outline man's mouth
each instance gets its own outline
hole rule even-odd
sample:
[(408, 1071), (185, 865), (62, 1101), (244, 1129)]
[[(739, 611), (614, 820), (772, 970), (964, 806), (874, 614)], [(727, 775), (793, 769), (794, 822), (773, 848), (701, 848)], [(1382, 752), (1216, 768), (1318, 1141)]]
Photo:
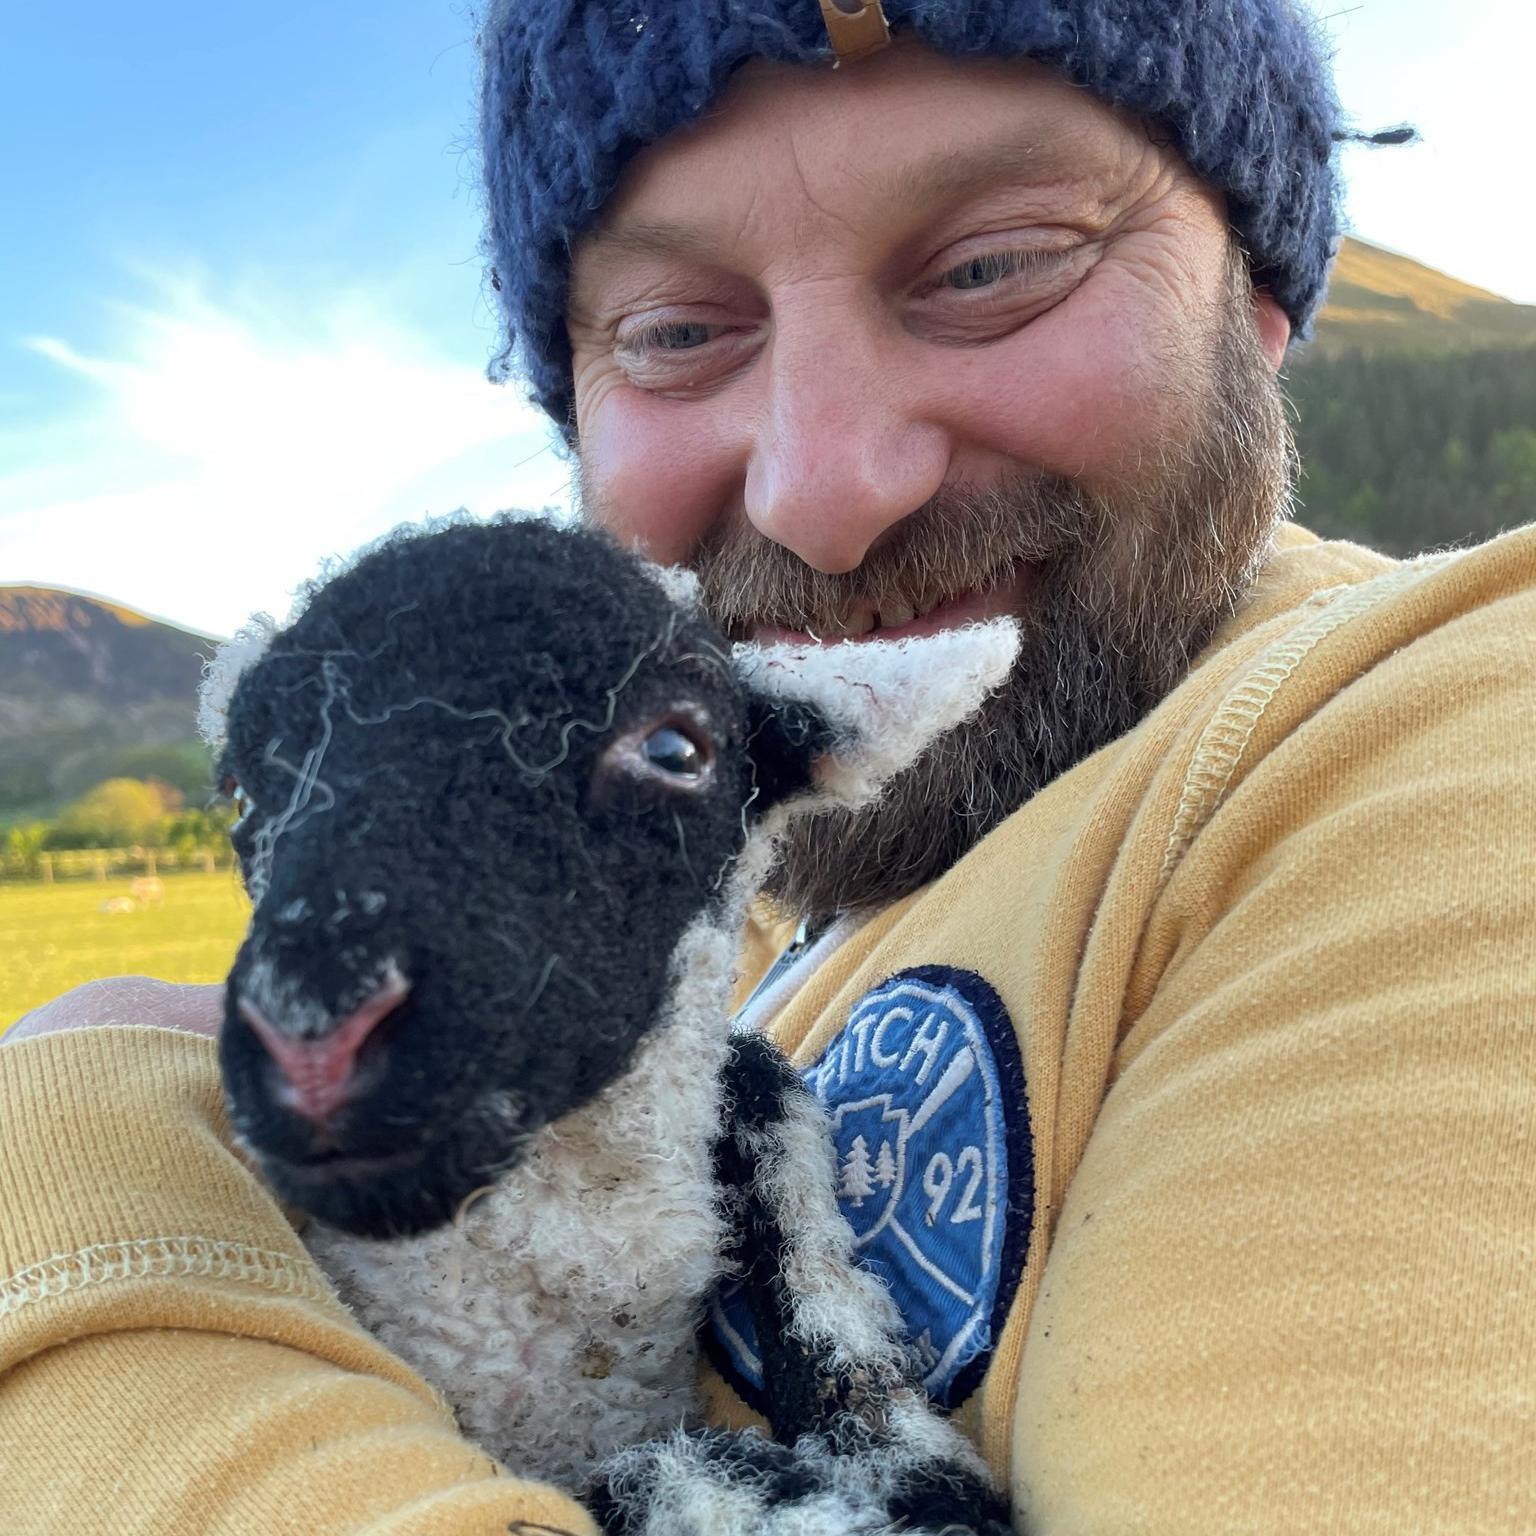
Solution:
[(951, 629), (1008, 615), (1020, 615), (1038, 588), (1043, 562), (1021, 562), (1001, 580), (927, 602), (888, 601), (883, 609), (863, 600), (852, 602), (836, 622), (813, 631), (766, 624), (753, 627), (752, 638), (757, 644), (786, 643), (800, 645), (880, 640), (893, 641), (929, 636)]

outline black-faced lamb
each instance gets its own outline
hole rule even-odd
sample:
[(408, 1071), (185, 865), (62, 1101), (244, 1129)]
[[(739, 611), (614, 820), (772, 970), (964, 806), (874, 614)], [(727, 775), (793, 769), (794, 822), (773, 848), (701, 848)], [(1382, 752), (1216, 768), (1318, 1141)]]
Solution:
[[(233, 836), (253, 905), (252, 925), (229, 978), (220, 1053), (234, 1124), (280, 1197), (314, 1215), (304, 1240), (363, 1322), (447, 1395), (466, 1432), (520, 1473), (583, 1487), (609, 1531), (797, 1532), (1007, 1527), (978, 1459), (915, 1387), (899, 1317), (880, 1283), (853, 1262), (820, 1109), (797, 1075), (760, 1036), (730, 1031), (726, 1013), (739, 930), (785, 817), (861, 798), (979, 703), (1012, 661), (1010, 634), (936, 636), (921, 667), (896, 646), (857, 646), (859, 667), (817, 665), (787, 648), (730, 648), (702, 615), (685, 575), (646, 566), (598, 534), (510, 518), (393, 537), (308, 593), (288, 627), (251, 629), (216, 662), (205, 690), (205, 729), (221, 741), (221, 773), (242, 811)], [(726, 1271), (744, 1276), (766, 1363), (773, 1443), (753, 1434), (669, 1433), (694, 1422), (695, 1335), (707, 1297)]]

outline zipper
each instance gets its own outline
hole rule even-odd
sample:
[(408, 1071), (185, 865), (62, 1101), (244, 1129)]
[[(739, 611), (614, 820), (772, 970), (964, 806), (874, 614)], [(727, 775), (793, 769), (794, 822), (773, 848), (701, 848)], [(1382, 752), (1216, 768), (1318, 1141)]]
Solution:
[(810, 947), (820, 932), (812, 936), (808, 918), (802, 918), (792, 938), (765, 972), (733, 1017), (733, 1024), (739, 1024), (750, 1012), (759, 999), (775, 986)]

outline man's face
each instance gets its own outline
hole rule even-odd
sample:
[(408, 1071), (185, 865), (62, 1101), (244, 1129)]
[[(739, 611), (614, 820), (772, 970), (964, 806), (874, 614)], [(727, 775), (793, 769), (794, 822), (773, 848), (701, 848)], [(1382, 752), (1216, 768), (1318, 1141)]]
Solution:
[(742, 72), (712, 117), (640, 155), (574, 260), (569, 313), (584, 510), (656, 560), (696, 565), (715, 615), (735, 634), (904, 635), (1013, 611), (1026, 636), (1013, 686), (854, 826), (818, 819), (789, 852), (779, 890), (789, 904), (816, 912), (894, 897), (932, 877), (1044, 782), (1134, 724), (1177, 679), (1246, 583), (1290, 488), (1291, 448), (1274, 375), (1288, 338), (1283, 314), (1251, 291), (1217, 196), (1139, 125), (1030, 63), (950, 60), (906, 44), (834, 73), (755, 63)]

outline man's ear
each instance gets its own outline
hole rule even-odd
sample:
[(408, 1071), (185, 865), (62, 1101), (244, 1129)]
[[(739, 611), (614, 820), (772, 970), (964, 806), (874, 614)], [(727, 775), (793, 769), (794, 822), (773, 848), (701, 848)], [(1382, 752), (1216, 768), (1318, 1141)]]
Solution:
[(790, 802), (807, 809), (833, 805), (856, 808), (875, 801), (893, 776), (909, 766), (942, 735), (969, 718), (1007, 677), (1019, 649), (1018, 623), (1003, 619), (918, 639), (848, 643), (826, 646), (738, 645), (732, 659), (749, 697), (749, 752), (756, 770), (758, 795), (751, 808), (755, 815)]
[(1291, 323), (1286, 313), (1268, 291), (1260, 289), (1254, 292), (1253, 304), (1256, 329), (1266, 358), (1275, 372), (1279, 372), (1283, 366), (1291, 335)]

